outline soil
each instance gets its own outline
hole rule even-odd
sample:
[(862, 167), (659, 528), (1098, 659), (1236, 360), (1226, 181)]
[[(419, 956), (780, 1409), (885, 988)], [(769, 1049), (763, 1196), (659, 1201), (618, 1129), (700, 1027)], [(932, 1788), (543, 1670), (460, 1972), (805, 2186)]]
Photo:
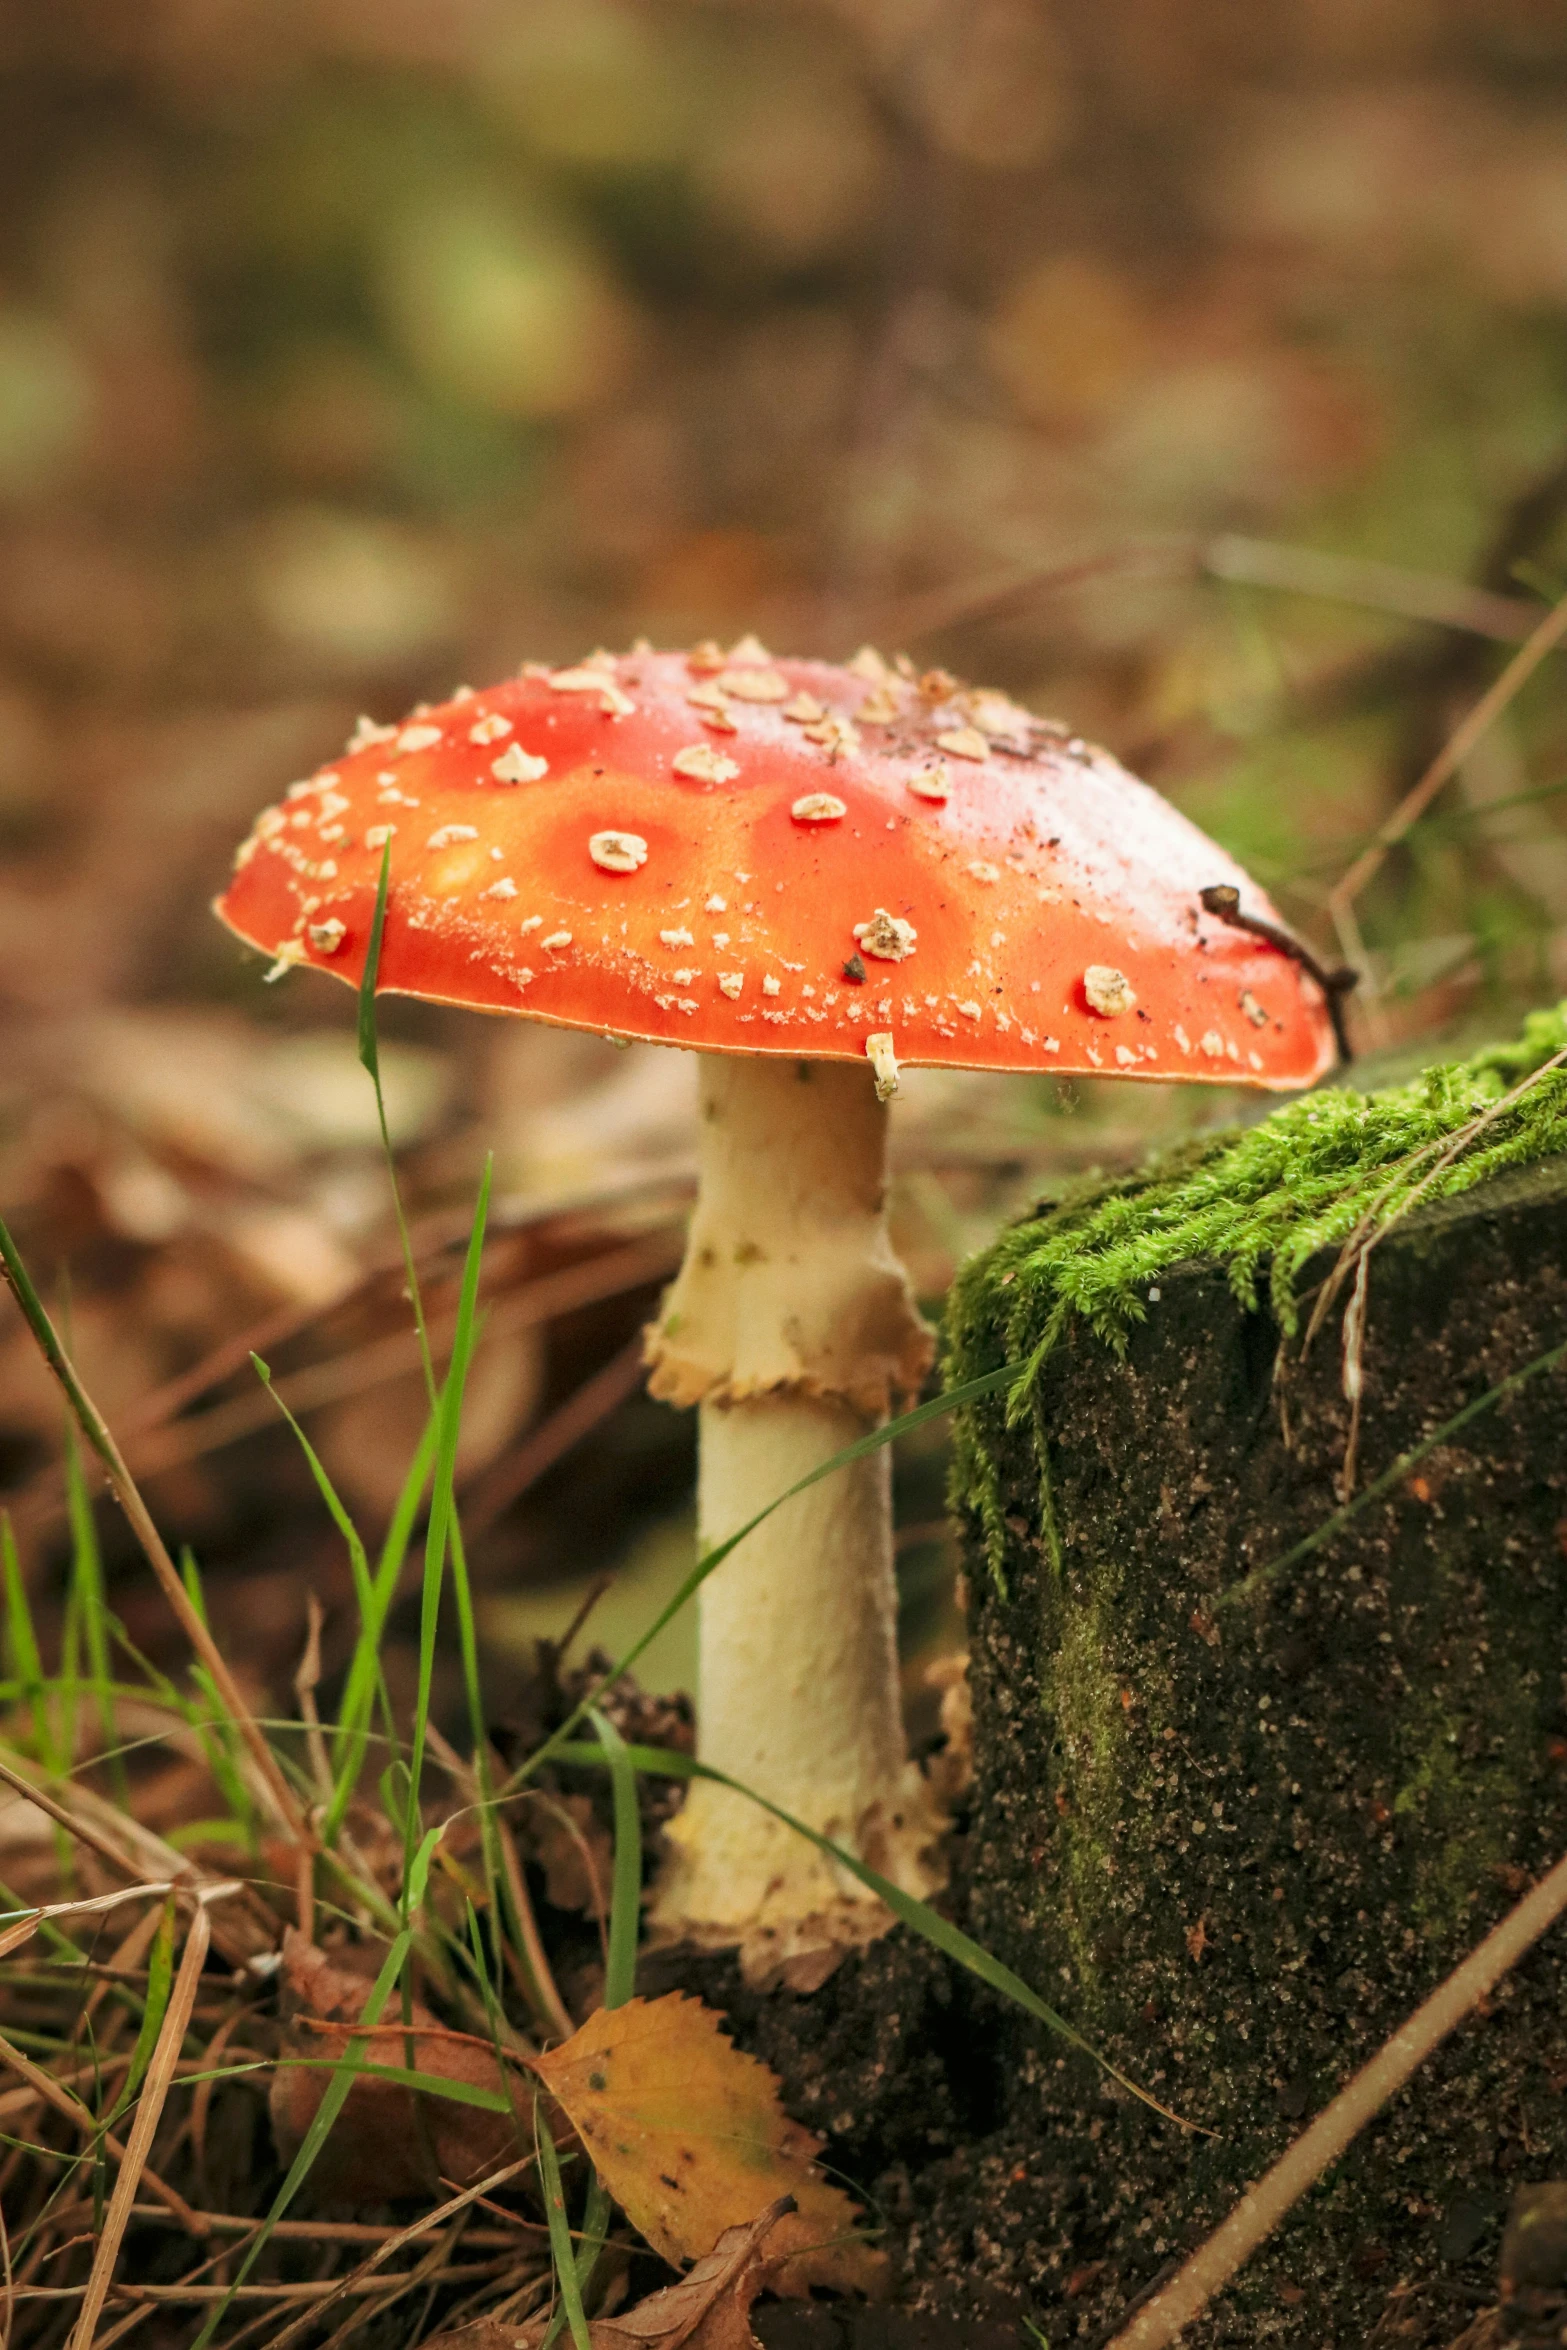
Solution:
[[(1045, 1364), (1037, 1420), (984, 1426), (1007, 1501), (1003, 1585), (992, 1576), (977, 1512), (968, 1525), (977, 1777), (954, 1904), (969, 1930), (1029, 1980), (1130, 2077), (1212, 2135), (1173, 2126), (901, 1930), (847, 1964), (814, 1996), (748, 1994), (725, 1959), (648, 1962), (727, 2010), (737, 2037), (780, 2071), (790, 2109), (828, 2134), (828, 2155), (888, 2223), (902, 2267), (901, 2303), (963, 2324), (1033, 2322), (1052, 2343), (1102, 2341), (1567, 1843), (1567, 1462), (1560, 1371), (1536, 1379), (1429, 1454), (1403, 1483), (1259, 1596), (1226, 1601), (1241, 1579), (1317, 1529), (1336, 1507), (1348, 1429), (1336, 1320), (1280, 1381), (1278, 1324), (1239, 1304), (1216, 1266), (1166, 1274), (1123, 1359), (1077, 1327)], [(1431, 2061), (1187, 2339), (1201, 2345), (1446, 2345), (1494, 2298), (1501, 2222), (1515, 2186), (1567, 2172), (1567, 1964), (1553, 1936)], [(1559, 1161), (1503, 1177), (1394, 1229), (1374, 1252), (1364, 1358), (1362, 1486), (1481, 1392), (1567, 1337), (1567, 1171)], [(1042, 1519), (1043, 1430), (1060, 1563), (1052, 1565)]]

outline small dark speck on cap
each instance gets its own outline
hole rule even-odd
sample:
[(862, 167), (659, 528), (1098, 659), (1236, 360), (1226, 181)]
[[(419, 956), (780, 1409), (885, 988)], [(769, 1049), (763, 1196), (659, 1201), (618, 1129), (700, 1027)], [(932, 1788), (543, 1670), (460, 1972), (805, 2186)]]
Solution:
[(842, 977), (854, 985), (864, 984), (866, 977), (866, 970), (861, 956), (856, 952), (841, 965)]

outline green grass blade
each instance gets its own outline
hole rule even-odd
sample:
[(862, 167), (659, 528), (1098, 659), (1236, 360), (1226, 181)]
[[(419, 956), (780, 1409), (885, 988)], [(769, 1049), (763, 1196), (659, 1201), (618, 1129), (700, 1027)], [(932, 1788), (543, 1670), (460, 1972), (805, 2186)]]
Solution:
[(432, 1413), (405, 1479), (377, 1561), (368, 1607), (364, 1610), (339, 1709), (337, 1730), (344, 1741), (332, 1799), (322, 1824), (323, 1840), (330, 1843), (339, 1831), (363, 1770), (371, 1717), (378, 1693), (385, 1693), (380, 1664), (380, 1648), (386, 1620), (396, 1594), (412, 1533), (434, 1461), (439, 1434), (439, 1413)]
[(110, 1755), (109, 1770), (116, 1801), (125, 1808), (130, 1794), (122, 1760), (117, 1753), (118, 1727), (109, 1688), (112, 1678), (101, 1549), (76, 1428), (69, 1419), (65, 1426), (65, 1462), (68, 1514), (72, 1540), (71, 1582), (76, 1597), (103, 1748)]
[(574, 2249), (567, 2218), (557, 2150), (550, 2132), (541, 2125), (539, 2097), (534, 2098), (534, 2138), (552, 2253), (560, 2296), (560, 2306), (544, 2338), (544, 2350), (561, 2329), (562, 2315), (571, 2332), (574, 2350), (592, 2350)]
[(599, 1698), (634, 1664), (663, 1629), (685, 1607), (707, 1579), (748, 1536), (786, 1502), (845, 1467), (884, 1448), (901, 1437), (984, 1396), (1015, 1386), (1021, 1372), (1018, 1364), (1008, 1364), (954, 1387), (858, 1439), (818, 1465), (755, 1513), (739, 1529), (706, 1552), (642, 1634), (533, 1754), (513, 1771), (507, 1788), (522, 1786), (545, 1762), (557, 1756)]
[[(1058, 2012), (1007, 1966), (929, 1905), (906, 1893), (856, 1856), (754, 1790), (720, 1770), (666, 1749), (633, 1745), (625, 1750), (634, 1769), (668, 1777), (707, 1780), (742, 1794), (836, 1862), (882, 1900), (886, 1907), (916, 1933), (1091, 2059), (1106, 2074), (1152, 2110), (1185, 2127), (1193, 2127), (1120, 2072)], [(560, 1752), (560, 1759), (604, 1766), (603, 1748), (576, 1741)]]
[(635, 1768), (625, 1741), (607, 1717), (595, 1707), (588, 1717), (603, 1749), (611, 1777), (614, 1827), (613, 1868), (604, 2005), (611, 2009), (633, 1997), (640, 1923), (642, 1864), (641, 1824)]
[(84, 1391), (33, 1284), (7, 1225), (0, 1219), (0, 1274), (8, 1285), (49, 1370), (64, 1391), (80, 1429), (113, 1478), (120, 1466), (108, 1428)]
[(390, 841), (384, 845), (375, 904), (358, 993), (357, 1051), (360, 1061), (379, 1091), (380, 1083), (376, 1002), (380, 962), (390, 882)]
[[(414, 2067), (391, 2065), (364, 2060), (356, 2068), (358, 2075), (427, 2096), (495, 2114), (511, 2115), (514, 2107), (504, 2093), (458, 2079), (432, 2074)], [(329, 2058), (288, 2057), (289, 2069), (334, 2071), (339, 2060)]]
[(47, 1700), (47, 1687), (36, 1633), (9, 1514), (0, 1510), (0, 1573), (3, 1577), (8, 1668), (15, 1681), (17, 1700), (27, 1706), (38, 1760), (53, 1774), (62, 1767)]
[[(259, 1828), (255, 1802), (241, 1762), (241, 1739), (229, 1717), (222, 1696), (204, 1665), (197, 1659), (190, 1664), (190, 1674), (205, 1708), (204, 1715), (194, 1707), (186, 1709), (199, 1736), (213, 1779), (234, 1817), (243, 1822), (249, 1848), (253, 1853), (259, 1848)], [(180, 1552), (180, 1574), (192, 1606), (202, 1624), (208, 1623), (204, 1589), (197, 1558), (187, 1543)]]
[(126, 2077), (112, 2108), (101, 2120), (100, 2131), (109, 2130), (134, 2100), (151, 2060), (163, 2023), (173, 1985), (173, 1963), (176, 1910), (172, 1895), (165, 1902), (148, 1959), (148, 1981), (141, 2021)]
[(355, 1596), (362, 1618), (368, 1615), (373, 1596), (366, 1549), (324, 1466), (294, 1413), (275, 1391), (269, 1366), (252, 1352), (251, 1363), (301, 1448), (326, 1507), (348, 1550)]
[[(588, 1716), (603, 1751), (610, 1772), (614, 1822), (613, 1867), (604, 1998), (605, 2007), (614, 2009), (634, 1996), (641, 1910), (642, 1840), (636, 1773), (629, 1748), (612, 1722), (595, 1707)], [(580, 2294), (587, 2295), (614, 2211), (611, 2197), (596, 2173), (588, 2190), (575, 2265)]]
[(358, 994), (358, 1056), (372, 1082), (380, 1132), (404, 1266), (407, 1290), (414, 1319), (426, 1387), (432, 1410), (436, 1407), (436, 1383), (427, 1325), (408, 1226), (397, 1180), (380, 1067), (376, 1005), (379, 970), (390, 883), (390, 842), (384, 847), (376, 902)]
[(417, 1692), (409, 1763), (410, 1791), (407, 1832), (410, 1842), (417, 1817), (431, 1697), (442, 1585), (454, 1514), (455, 1463), (465, 1386), (476, 1336), (476, 1307), (493, 1163), (486, 1160), (470, 1234), (447, 1378), (439, 1398), (438, 1435), (430, 1511), (426, 1534)]
[(9, 1513), (0, 1510), (0, 1567), (4, 1580), (8, 1666), (24, 1695), (31, 1699), (45, 1687), (42, 1663)]
[[(474, 1770), (479, 1799), (478, 1813), (487, 1905), (498, 1936), (502, 1914), (510, 1911), (494, 1809), (487, 1716), (482, 1691), (475, 1616), (460, 1522), (454, 1505), (450, 1523), (450, 1557), (453, 1593), (459, 1629), (459, 1644), (470, 1725)], [(513, 1919), (513, 1930), (518, 1932), (521, 1922)]]
[[(251, 1362), (298, 1443), (328, 1511), (347, 1548), (362, 1636), (373, 1627), (374, 1639), (368, 1650), (370, 1662), (366, 1678), (372, 1700), (380, 1677), (379, 1638), (385, 1609), (379, 1609), (363, 1540), (301, 1424), (273, 1387), (269, 1366), (253, 1352)], [(351, 1796), (363, 1750), (362, 1738), (356, 1753), (352, 1740), (334, 1781), (333, 1795), (322, 1827), (322, 1843), (332, 1844)]]

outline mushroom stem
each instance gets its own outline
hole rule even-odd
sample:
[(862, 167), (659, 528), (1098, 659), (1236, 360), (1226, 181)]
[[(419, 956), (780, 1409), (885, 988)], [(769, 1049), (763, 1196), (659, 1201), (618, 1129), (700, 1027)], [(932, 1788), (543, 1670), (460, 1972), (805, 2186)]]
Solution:
[[(685, 1261), (650, 1340), (653, 1393), (700, 1405), (699, 1525), (704, 1548), (725, 1538), (765, 1504), (884, 1419), (895, 1397), (918, 1388), (932, 1344), (887, 1236), (883, 1202), (887, 1114), (864, 1066), (711, 1056), (704, 1061), (699, 1194)], [(700, 1595), (699, 1756), (848, 1848), (908, 1891), (927, 1894), (940, 1879), (929, 1854), (942, 1823), (904, 1742), (897, 1668), (889, 1455), (884, 1449), (841, 1469), (777, 1509), (709, 1578)], [(698, 1781), (669, 1832), (670, 1851), (652, 1913), (661, 1932), (718, 1947), (736, 1944), (753, 1981), (785, 1967), (802, 1986), (840, 1951), (886, 1931), (891, 1915), (852, 1878), (742, 1795)]]

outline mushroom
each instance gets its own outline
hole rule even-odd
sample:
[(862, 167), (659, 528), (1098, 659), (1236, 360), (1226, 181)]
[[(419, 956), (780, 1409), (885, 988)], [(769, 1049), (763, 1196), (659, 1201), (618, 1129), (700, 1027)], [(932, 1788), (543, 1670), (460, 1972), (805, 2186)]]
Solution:
[[(884, 1223), (886, 1108), (902, 1064), (1116, 1075), (1299, 1089), (1330, 1066), (1333, 1036), (1324, 990), (1288, 951), (1264, 898), (1200, 832), (1105, 753), (1003, 698), (865, 651), (846, 666), (772, 658), (751, 638), (727, 652), (601, 654), (460, 695), (395, 731), (363, 724), (345, 754), (259, 817), (218, 913), (273, 958), (359, 977), (385, 844), (392, 876), (378, 978), (383, 989), (700, 1051), (699, 1187), (685, 1260), (647, 1340), (653, 1394), (700, 1410), (700, 1536), (712, 1545), (920, 1389), (932, 1349)], [(700, 1595), (700, 1755), (917, 1895), (938, 1885), (940, 1816), (907, 1752), (899, 1707), (888, 1460), (881, 1448), (781, 1506), (710, 1576)], [(700, 1781), (673, 1825), (653, 1918), (665, 1933), (740, 1950), (752, 1979), (781, 1968), (803, 1984), (891, 1921), (859, 1884), (743, 1795)], [(1242, 900), (1272, 936), (1235, 922)]]

